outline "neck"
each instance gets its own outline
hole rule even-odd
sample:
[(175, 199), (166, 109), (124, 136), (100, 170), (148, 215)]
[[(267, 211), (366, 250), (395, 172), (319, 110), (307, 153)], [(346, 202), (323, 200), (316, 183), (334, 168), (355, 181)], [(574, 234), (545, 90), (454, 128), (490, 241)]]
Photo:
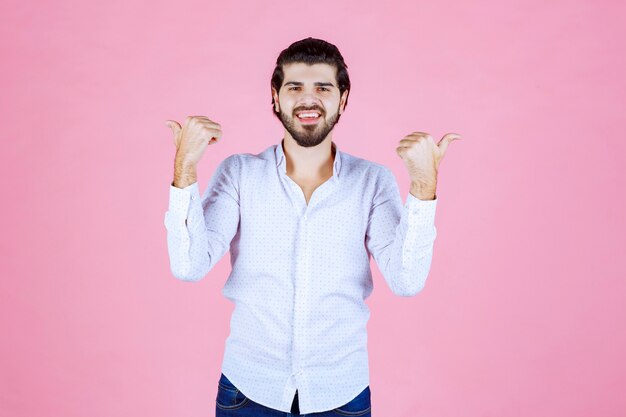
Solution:
[(332, 176), (333, 171), (333, 167), (336, 151), (332, 143), (332, 138), (329, 136), (317, 146), (306, 148), (299, 145), (291, 138), (286, 135), (282, 142), (283, 150), (286, 160), (286, 169), (287, 175), (302, 178), (310, 178), (312, 179)]

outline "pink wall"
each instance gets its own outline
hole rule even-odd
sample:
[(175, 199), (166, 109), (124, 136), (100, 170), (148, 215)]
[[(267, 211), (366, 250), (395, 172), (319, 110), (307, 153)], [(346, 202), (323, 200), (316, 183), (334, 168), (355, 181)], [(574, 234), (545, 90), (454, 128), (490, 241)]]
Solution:
[(393, 296), (376, 269), (369, 334), (373, 412), (374, 416), (501, 417), (531, 416), (606, 417), (626, 415), (626, 306), (624, 125), (626, 86), (624, 3), (581, 1), (378, 2), (364, 1), (182, 2), (112, 1), (104, 2), (4, 0), (0, 6), (2, 164), (3, 189), (0, 248), (0, 416), (124, 417), (129, 416), (211, 416), (232, 305), (219, 293), (229, 271), (228, 254), (208, 277), (196, 284), (176, 280), (170, 273), (163, 221), (173, 169), (174, 144), (164, 121), (202, 113), (222, 124), (222, 142), (208, 150), (198, 172), (202, 189), (218, 162), (234, 152), (259, 152), (282, 138), (282, 126), (271, 116), (270, 77), (277, 54), (295, 40), (313, 35), (338, 45), (347, 62), (354, 87), (346, 111), (333, 136), (342, 150), (392, 167), (406, 199), (409, 177), (394, 150), (398, 141), (414, 130), (428, 131), (437, 139), (450, 130), (464, 136), (451, 144), (441, 167), (438, 188), (437, 240), (430, 278), (424, 291), (412, 299)]

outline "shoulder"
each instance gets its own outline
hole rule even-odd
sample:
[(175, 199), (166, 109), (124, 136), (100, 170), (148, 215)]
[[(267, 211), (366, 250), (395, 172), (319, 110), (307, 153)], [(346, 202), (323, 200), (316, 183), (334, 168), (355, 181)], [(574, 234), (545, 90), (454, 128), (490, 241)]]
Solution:
[(388, 180), (395, 177), (391, 169), (380, 163), (346, 153), (342, 153), (342, 169), (345, 167), (347, 171), (364, 175), (370, 180), (373, 180), (377, 182)]
[(231, 154), (222, 160), (219, 164), (217, 170), (225, 174), (233, 179), (239, 180), (242, 176), (260, 175), (270, 161), (274, 160), (274, 151), (272, 145), (270, 147), (259, 153), (252, 153), (248, 152)]
[(263, 164), (269, 161), (275, 160), (275, 145), (273, 145), (268, 147), (262, 151), (257, 153), (248, 152), (242, 153), (236, 153), (231, 155), (227, 158), (230, 163), (234, 163), (242, 165), (249, 164)]
[(268, 159), (268, 154), (267, 150), (256, 154), (247, 152), (243, 153), (235, 153), (231, 154), (221, 161), (220, 165), (225, 166), (223, 167), (241, 166), (258, 163), (262, 163)]

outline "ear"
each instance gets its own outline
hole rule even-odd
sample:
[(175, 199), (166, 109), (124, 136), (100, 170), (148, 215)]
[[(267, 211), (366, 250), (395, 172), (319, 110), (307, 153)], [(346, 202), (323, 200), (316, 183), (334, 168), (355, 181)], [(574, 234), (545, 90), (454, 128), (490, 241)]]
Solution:
[(344, 91), (340, 100), (340, 107), (339, 114), (342, 114), (344, 111), (347, 99), (349, 92), (349, 90), (345, 90), (347, 91)]
[(280, 108), (278, 97), (278, 94), (273, 86), (271, 88), (271, 93), (274, 100), (274, 111), (277, 112), (281, 109)]

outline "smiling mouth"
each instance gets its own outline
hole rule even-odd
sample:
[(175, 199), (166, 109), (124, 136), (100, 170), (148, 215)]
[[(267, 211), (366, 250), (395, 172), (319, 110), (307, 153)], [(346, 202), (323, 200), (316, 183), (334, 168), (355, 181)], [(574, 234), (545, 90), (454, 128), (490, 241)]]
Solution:
[(312, 124), (318, 122), (321, 117), (320, 113), (316, 111), (302, 111), (295, 115), (302, 124)]

